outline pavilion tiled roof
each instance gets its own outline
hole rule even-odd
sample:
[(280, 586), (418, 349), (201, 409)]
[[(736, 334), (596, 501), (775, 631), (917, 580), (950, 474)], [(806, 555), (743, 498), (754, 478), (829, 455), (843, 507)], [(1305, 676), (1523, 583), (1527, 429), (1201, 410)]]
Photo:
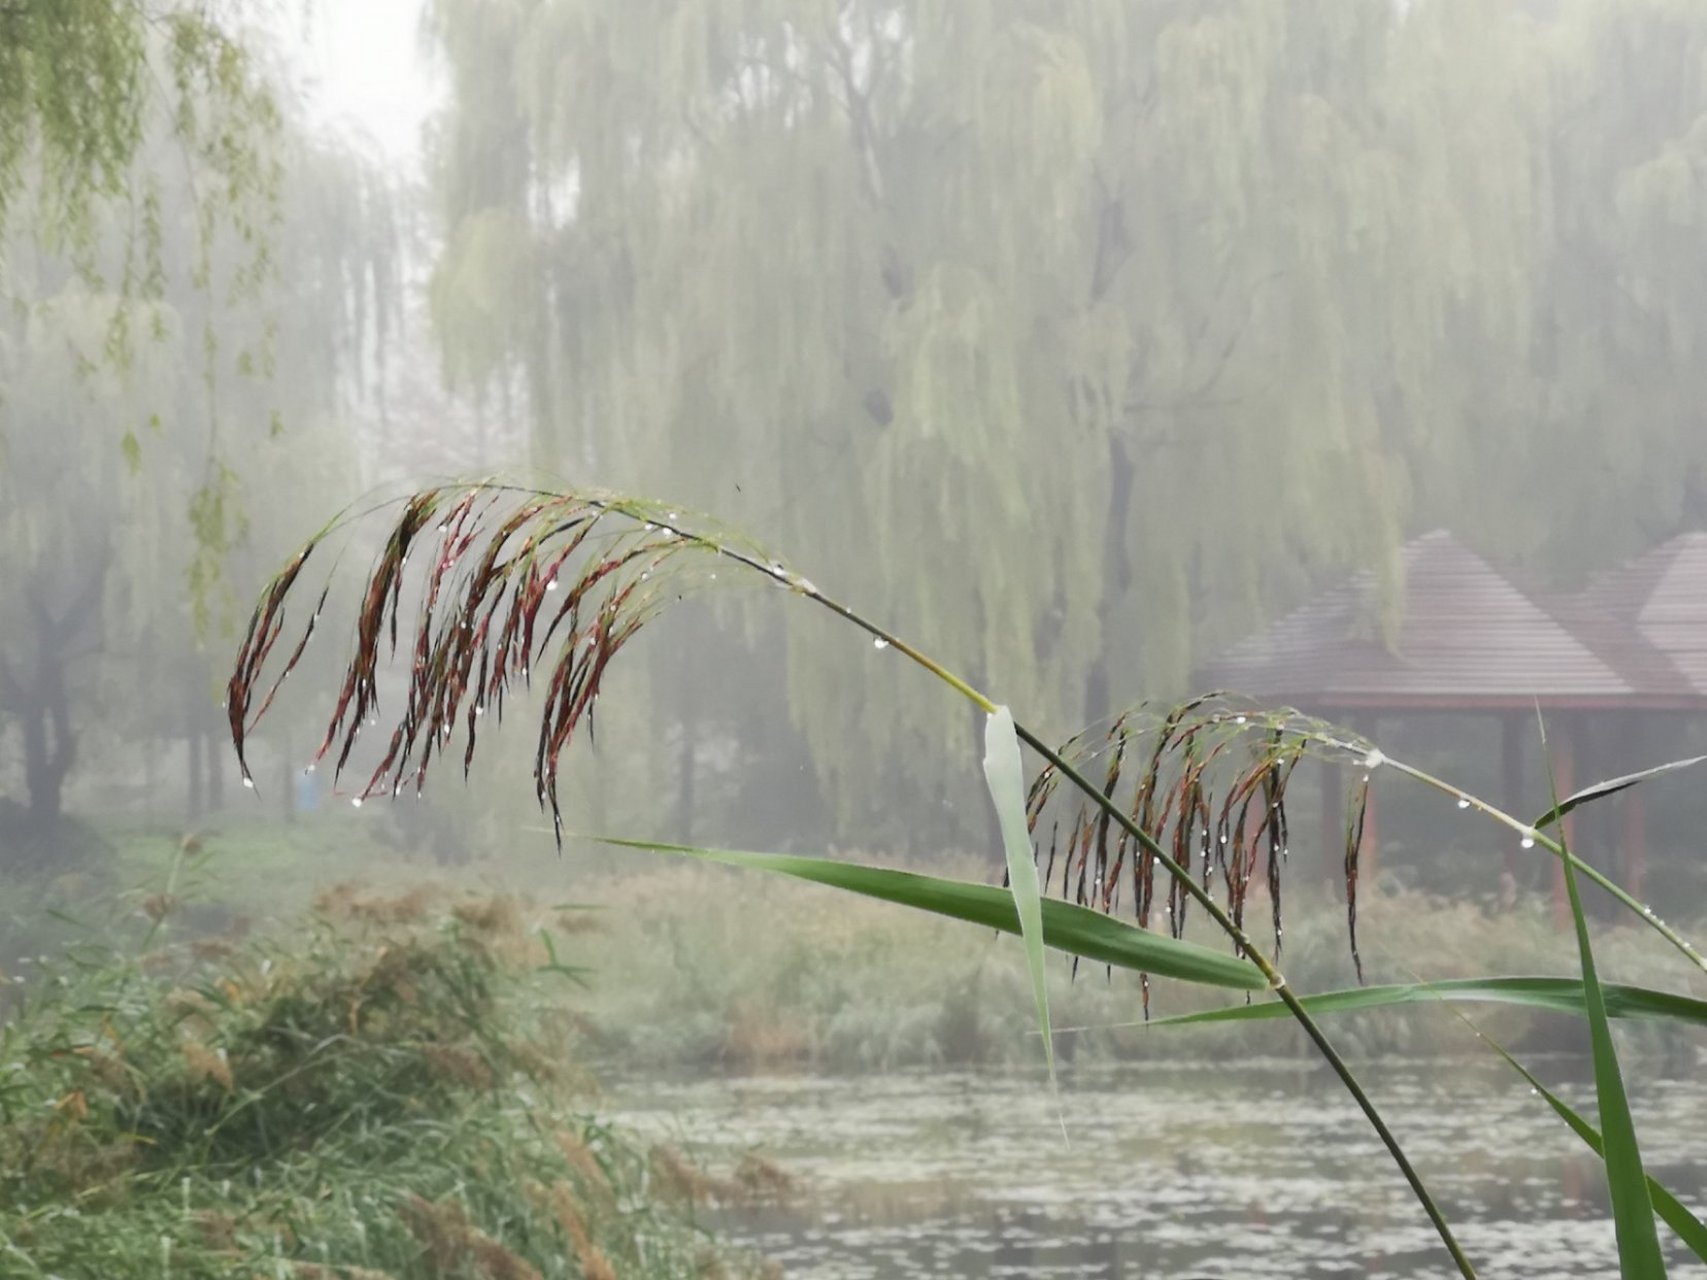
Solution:
[[(1231, 689), (1317, 708), (1525, 709), (1538, 702), (1555, 707), (1652, 707), (1694, 704), (1707, 697), (1707, 684), (1696, 686), (1679, 669), (1679, 664), (1643, 631), (1630, 626), (1612, 604), (1588, 594), (1542, 605), (1445, 531), (1437, 531), (1411, 541), (1402, 549), (1403, 591), (1399, 629), (1391, 647), (1384, 643), (1376, 623), (1378, 579), (1365, 571), (1330, 589), (1208, 665), (1198, 675), (1199, 686)], [(1656, 577), (1676, 589), (1656, 608), (1654, 626), (1683, 630), (1695, 606), (1707, 615), (1707, 543), (1704, 539), (1699, 578), (1671, 584), (1669, 563)]]
[(1585, 603), (1613, 618), (1667, 660), (1694, 694), (1707, 700), (1707, 532), (1696, 531), (1680, 535), (1640, 557), (1597, 578), (1580, 597)]

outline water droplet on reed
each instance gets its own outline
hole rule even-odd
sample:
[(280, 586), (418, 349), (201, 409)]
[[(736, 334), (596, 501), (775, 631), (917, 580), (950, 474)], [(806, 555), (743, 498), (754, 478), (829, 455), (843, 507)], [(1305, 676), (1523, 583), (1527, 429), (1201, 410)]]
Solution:
[(253, 778), (249, 776), (245, 775), (242, 780), (243, 786), (247, 789), (253, 789), (255, 785)]
[(362, 807), (363, 801), (362, 797), (357, 796), (352, 798), (351, 803), (352, 807), (358, 808)]
[(1534, 848), (1536, 841), (1535, 832), (1531, 829), (1525, 831), (1520, 840), (1520, 847), (1525, 849)]
[(1372, 748), (1365, 758), (1364, 763), (1366, 769), (1372, 770), (1381, 766), (1385, 760), (1384, 753), (1378, 748)]
[(881, 637), (876, 637), (873, 642), (873, 647), (878, 650), (883, 650), (889, 648), (889, 641)]
[(1471, 803), (1469, 799), (1461, 796), (1457, 801), (1457, 808), (1461, 810), (1465, 810), (1469, 808)]
[(544, 589), (548, 592), (555, 592), (558, 588), (558, 582), (555, 576), (547, 581)]

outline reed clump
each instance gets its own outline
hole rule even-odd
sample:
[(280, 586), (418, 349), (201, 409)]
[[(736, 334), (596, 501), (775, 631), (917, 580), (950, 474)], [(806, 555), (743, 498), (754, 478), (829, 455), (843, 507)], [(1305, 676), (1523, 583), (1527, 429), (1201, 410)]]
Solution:
[(656, 1194), (653, 1153), (585, 1113), (591, 1082), (569, 1053), (570, 1026), (559, 1015), (566, 972), (543, 928), (556, 917), (517, 899), (426, 890), (385, 897), (346, 887), (327, 893), (317, 914), (291, 933), (266, 938), (159, 941), (139, 957), (75, 946), (59, 961), (34, 966), (0, 1037), (0, 1272), (68, 1277), (171, 1276), (175, 1280), (258, 1275), (317, 1280), (566, 1280), (570, 1277), (698, 1277), (713, 1260), (730, 1276), (748, 1273), (740, 1260), (710, 1254), (687, 1202)]

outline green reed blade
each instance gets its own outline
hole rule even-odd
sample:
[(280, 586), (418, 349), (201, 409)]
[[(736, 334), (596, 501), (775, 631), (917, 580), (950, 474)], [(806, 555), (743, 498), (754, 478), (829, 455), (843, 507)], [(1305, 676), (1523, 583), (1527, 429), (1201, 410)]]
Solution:
[(1011, 711), (1003, 705), (987, 716), (983, 765), (986, 781), (998, 817), (1006, 860), (1009, 884), (1024, 947), (1049, 1074), (1053, 1081), (1055, 1069), (1046, 978), (1041, 893), (1026, 812), (1026, 788), (1018, 740)]
[[(1536, 976), (1502, 976), (1345, 989), (1301, 997), (1302, 1003), (1312, 1014), (1344, 1013), (1408, 1004), (1444, 1001), (1506, 1004), (1580, 1016), (1587, 1014), (1583, 982), (1577, 978)], [(1600, 987), (1607, 1017), (1672, 1019), (1707, 1026), (1707, 1001), (1675, 993), (1636, 986), (1607, 984)], [(1161, 1026), (1289, 1017), (1290, 1011), (1279, 1000), (1171, 1016), (1154, 1020), (1148, 1025)]]
[[(1012, 893), (993, 886), (847, 862), (778, 854), (724, 850), (614, 837), (595, 837), (608, 845), (684, 855), (715, 863), (787, 875), (1017, 935), (1021, 926)], [(1047, 899), (1039, 901), (1044, 945), (1095, 962), (1209, 986), (1253, 991), (1267, 988), (1267, 981), (1255, 965), (1236, 957), (1149, 931), (1074, 904)]]

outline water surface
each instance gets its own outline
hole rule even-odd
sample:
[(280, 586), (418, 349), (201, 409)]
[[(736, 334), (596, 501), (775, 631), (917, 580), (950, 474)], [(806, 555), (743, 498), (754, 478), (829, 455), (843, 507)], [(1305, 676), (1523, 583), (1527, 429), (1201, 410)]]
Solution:
[[(617, 1076), (608, 1086), (616, 1120), (682, 1148), (716, 1171), (751, 1151), (778, 1163), (798, 1179), (800, 1191), (788, 1204), (716, 1210), (708, 1222), (722, 1234), (778, 1261), (791, 1279), (845, 1280), (912, 1275), (980, 1277), (1444, 1277), (1457, 1275), (1401, 1177), (1338, 1082), (1324, 1070), (1291, 1062), (1236, 1066), (1208, 1063), (1079, 1068), (1063, 1076), (1058, 1103), (1038, 1074), (991, 1069), (835, 1078), (791, 1076), (673, 1080)], [(1522, 1082), (1479, 1062), (1452, 1061), (1369, 1066), (1366, 1082), (1485, 1276), (1616, 1276), (1616, 1253), (1598, 1161)], [(1637, 1080), (1638, 1124), (1650, 1170), (1700, 1214), (1706, 1211), (1707, 1092), (1698, 1073), (1672, 1073)], [(1544, 1073), (1573, 1105), (1593, 1117), (1593, 1092), (1580, 1063), (1558, 1059)], [(1677, 1275), (1707, 1274), (1671, 1246)]]

